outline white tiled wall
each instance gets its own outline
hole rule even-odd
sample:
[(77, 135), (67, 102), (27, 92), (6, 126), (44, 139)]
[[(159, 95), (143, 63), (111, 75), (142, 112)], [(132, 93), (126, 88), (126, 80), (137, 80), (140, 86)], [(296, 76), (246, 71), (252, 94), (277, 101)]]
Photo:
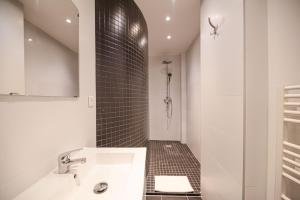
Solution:
[(267, 123), (268, 115), (268, 62), (267, 55), (268, 51), (267, 38), (267, 0), (246, 0), (245, 5), (245, 74), (245, 153), (245, 200), (266, 200), (266, 194), (267, 160), (267, 155), (268, 121)]
[[(282, 103), (283, 87), (287, 85), (296, 85), (300, 84), (300, 58), (299, 54), (300, 50), (300, 42), (299, 38), (300, 32), (300, 1), (294, 0), (287, 1), (283, 0), (268, 0), (268, 44), (269, 50), (268, 54), (269, 64), (269, 105), (268, 109), (269, 123), (269, 127), (268, 134), (269, 132), (268, 177), (268, 200), (279, 200), (280, 198), (281, 186), (280, 188), (281, 177), (280, 173), (281, 169), (281, 146), (283, 125), (282, 120)], [(293, 199), (299, 199), (300, 195), (298, 191), (298, 197)], [(300, 140), (293, 142), (300, 144)]]
[[(201, 187), (205, 200), (242, 200), (243, 180), (243, 120), (244, 110), (243, 106), (244, 100), (243, 96), (244, 88), (244, 61), (243, 57), (244, 49), (243, 43), (244, 43), (243, 0), (231, 0), (227, 1), (217, 0), (203, 0), (201, 10), (201, 103), (201, 132), (202, 136), (201, 141)], [(208, 17), (218, 15), (225, 17), (219, 31), (219, 36), (214, 39), (210, 34), (212, 30), (208, 23)]]
[(201, 124), (200, 118), (201, 114), (201, 95), (200, 97), (201, 91), (201, 85), (200, 62), (200, 34), (193, 42), (189, 49), (187, 50), (186, 55), (186, 72), (187, 92), (186, 97), (187, 95), (187, 143), (189, 147), (198, 160), (200, 161), (201, 149), (201, 128), (200, 124)]
[[(149, 112), (150, 116), (149, 120), (150, 130), (150, 140), (166, 140), (181, 141), (181, 78), (180, 71), (181, 59), (179, 55), (177, 56), (167, 56), (169, 57), (159, 56), (149, 57)], [(166, 69), (166, 65), (162, 65), (162, 61), (166, 59), (172, 61), (173, 63), (169, 65), (169, 69), (172, 74), (171, 83), (171, 97), (173, 101), (173, 115), (171, 119), (167, 123), (166, 104), (164, 103), (164, 99), (166, 96), (167, 80)]]

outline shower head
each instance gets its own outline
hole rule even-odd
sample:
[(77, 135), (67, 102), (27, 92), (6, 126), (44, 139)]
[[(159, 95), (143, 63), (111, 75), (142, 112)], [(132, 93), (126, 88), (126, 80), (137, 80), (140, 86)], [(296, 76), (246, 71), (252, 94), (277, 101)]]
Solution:
[(164, 60), (163, 62), (162, 60), (162, 64), (171, 64), (172, 62), (173, 61), (168, 61)]

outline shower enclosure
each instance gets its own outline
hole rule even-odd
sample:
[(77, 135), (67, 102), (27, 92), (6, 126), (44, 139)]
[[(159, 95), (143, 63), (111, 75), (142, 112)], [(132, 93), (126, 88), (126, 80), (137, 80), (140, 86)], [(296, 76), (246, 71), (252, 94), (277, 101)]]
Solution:
[[(147, 157), (148, 167), (146, 183), (147, 183), (146, 191), (148, 195), (178, 195), (176, 194), (191, 196), (200, 196), (200, 164), (187, 145), (181, 143), (181, 70), (181, 56), (164, 56), (160, 57), (151, 58), (149, 67), (150, 89), (150, 139), (148, 142)], [(165, 177), (169, 178), (178, 177), (186, 177), (194, 191), (192, 192), (182, 192), (180, 189), (173, 193), (165, 190), (158, 190), (162, 188), (157, 187), (161, 182), (157, 185), (158, 180)], [(180, 185), (184, 185), (181, 181)]]

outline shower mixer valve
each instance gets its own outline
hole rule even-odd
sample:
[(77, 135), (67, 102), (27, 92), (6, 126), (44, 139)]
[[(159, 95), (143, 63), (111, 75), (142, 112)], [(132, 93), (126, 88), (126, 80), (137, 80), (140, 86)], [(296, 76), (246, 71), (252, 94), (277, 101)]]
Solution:
[(172, 98), (168, 96), (164, 99), (164, 103), (166, 104), (167, 118), (170, 119), (171, 119), (172, 115), (172, 110), (173, 110), (172, 106), (173, 108), (172, 102)]

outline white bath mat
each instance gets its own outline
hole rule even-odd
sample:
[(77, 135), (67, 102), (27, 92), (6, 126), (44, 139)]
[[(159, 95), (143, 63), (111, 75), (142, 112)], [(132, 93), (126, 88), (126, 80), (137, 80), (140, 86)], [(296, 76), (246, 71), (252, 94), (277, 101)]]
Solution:
[(187, 177), (188, 176), (155, 176), (155, 191), (159, 192), (174, 193), (185, 193), (192, 192), (194, 191)]

